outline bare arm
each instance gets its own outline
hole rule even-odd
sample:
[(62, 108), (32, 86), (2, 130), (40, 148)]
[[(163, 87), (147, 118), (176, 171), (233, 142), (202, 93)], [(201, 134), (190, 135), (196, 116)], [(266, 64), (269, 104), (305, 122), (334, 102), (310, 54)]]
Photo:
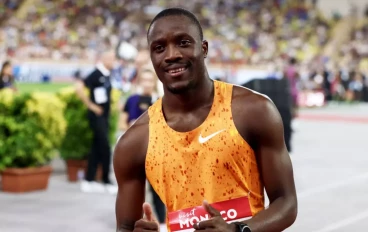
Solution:
[[(248, 137), (252, 141), (252, 145), (255, 151), (263, 182), (268, 196), (270, 200), (270, 207), (260, 212), (251, 219), (246, 221), (253, 232), (277, 232), (282, 231), (293, 224), (297, 215), (297, 200), (291, 161), (284, 142), (283, 127), (282, 121), (278, 111), (272, 102), (264, 96), (252, 93), (253, 96), (247, 98), (253, 103), (247, 105), (245, 108), (247, 124), (246, 133)], [(236, 115), (243, 115), (243, 122), (245, 114), (240, 113)]]
[(85, 93), (84, 88), (85, 90), (85, 85), (82, 80), (77, 80), (75, 84), (76, 93), (79, 98), (80, 98), (87, 108), (94, 112), (95, 114), (100, 115), (103, 113), (103, 109), (99, 106), (90, 101), (89, 96)]
[(75, 84), (76, 93), (77, 95), (87, 107), (92, 103), (87, 95), (84, 91), (85, 86), (82, 80), (77, 80)]
[(145, 199), (145, 183), (146, 179), (145, 174), (145, 159), (148, 143), (148, 117), (146, 112), (119, 140), (114, 151), (114, 169), (119, 188), (116, 201), (116, 209), (117, 231), (121, 232), (129, 231), (133, 231), (136, 221), (142, 218), (143, 214), (142, 206)]

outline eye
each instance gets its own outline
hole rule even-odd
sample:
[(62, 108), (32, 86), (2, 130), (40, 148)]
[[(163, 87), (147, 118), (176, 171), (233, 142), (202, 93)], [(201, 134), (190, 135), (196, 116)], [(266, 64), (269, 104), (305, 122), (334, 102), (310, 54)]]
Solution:
[(188, 40), (181, 40), (180, 42), (180, 46), (187, 46), (191, 44), (192, 43)]
[(164, 50), (164, 47), (161, 45), (156, 45), (154, 48), (154, 49), (156, 52), (160, 52)]

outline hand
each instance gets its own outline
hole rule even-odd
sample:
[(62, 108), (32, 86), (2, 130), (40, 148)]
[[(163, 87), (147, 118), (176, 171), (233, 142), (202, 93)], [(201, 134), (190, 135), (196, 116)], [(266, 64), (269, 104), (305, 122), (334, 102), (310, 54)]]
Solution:
[(88, 108), (97, 115), (99, 116), (103, 114), (103, 110), (102, 107), (99, 106), (99, 105), (92, 103), (90, 103)]
[(197, 223), (193, 226), (195, 230), (217, 232), (235, 232), (237, 227), (233, 224), (228, 224), (222, 217), (219, 211), (214, 208), (206, 201), (204, 201), (203, 204), (204, 209), (205, 209), (210, 216), (211, 218), (208, 220)]
[(135, 223), (135, 227), (133, 231), (136, 232), (155, 231), (159, 231), (159, 224), (153, 213), (152, 208), (149, 203), (144, 203), (143, 206), (143, 210), (145, 217), (139, 220)]

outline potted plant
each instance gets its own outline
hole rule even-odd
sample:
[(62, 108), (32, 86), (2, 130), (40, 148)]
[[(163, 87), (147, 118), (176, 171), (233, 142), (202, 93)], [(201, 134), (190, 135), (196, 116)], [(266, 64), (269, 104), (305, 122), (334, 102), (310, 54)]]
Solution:
[(77, 181), (78, 177), (78, 172), (86, 168), (86, 158), (91, 146), (92, 138), (92, 133), (89, 128), (88, 121), (86, 120), (87, 116), (87, 109), (80, 100), (77, 96), (73, 87), (63, 88), (57, 95), (63, 101), (66, 106), (66, 108), (64, 112), (64, 116), (67, 122), (66, 133), (60, 147), (60, 156), (66, 163), (68, 180), (72, 182)]
[[(91, 147), (92, 139), (92, 132), (89, 126), (87, 118), (87, 108), (78, 97), (73, 87), (68, 87), (63, 89), (56, 95), (65, 103), (66, 107), (64, 112), (64, 116), (67, 122), (66, 134), (60, 148), (60, 155), (65, 161), (67, 169), (68, 179), (69, 181), (74, 182), (78, 180), (78, 174), (87, 168), (87, 157)], [(119, 99), (120, 94), (117, 90), (113, 90), (112, 97), (112, 111), (110, 121), (110, 140), (115, 142), (115, 136), (117, 128), (117, 122), (119, 113), (116, 105)], [(97, 181), (102, 179), (102, 171), (100, 166), (96, 176)]]
[(63, 115), (65, 104), (52, 94), (46, 93), (15, 94), (3, 89), (0, 93), (0, 133), (0, 168), (2, 180), (2, 191), (11, 192), (26, 192), (36, 190), (42, 190), (47, 188), (50, 175), (52, 170), (49, 164), (51, 160), (56, 154), (56, 150), (60, 145), (65, 132), (66, 122)]

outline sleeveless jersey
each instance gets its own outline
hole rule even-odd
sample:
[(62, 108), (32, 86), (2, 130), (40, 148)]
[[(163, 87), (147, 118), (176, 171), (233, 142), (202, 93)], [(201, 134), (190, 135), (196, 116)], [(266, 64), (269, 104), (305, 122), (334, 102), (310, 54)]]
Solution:
[(167, 208), (168, 213), (202, 205), (203, 200), (207, 200), (210, 204), (245, 197), (249, 203), (249, 216), (253, 216), (264, 208), (264, 192), (254, 152), (250, 146), (242, 137), (237, 130), (233, 121), (231, 108), (233, 85), (218, 81), (214, 81), (215, 90), (213, 104), (207, 117), (201, 125), (189, 132), (178, 132), (169, 127), (165, 120), (162, 109), (162, 99), (157, 100), (148, 110), (149, 118), (149, 141), (145, 165), (147, 178)]

